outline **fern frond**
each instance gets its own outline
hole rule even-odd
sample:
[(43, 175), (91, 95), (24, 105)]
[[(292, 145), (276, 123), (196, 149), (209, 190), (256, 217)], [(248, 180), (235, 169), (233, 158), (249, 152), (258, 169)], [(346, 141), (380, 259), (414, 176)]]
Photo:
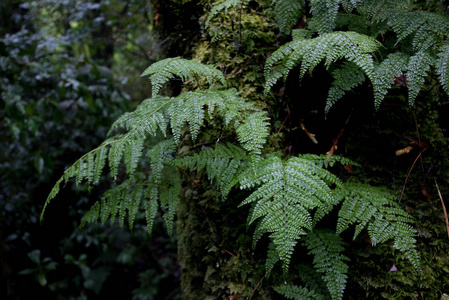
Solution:
[(261, 153), (261, 150), (263, 147), (269, 134), (270, 123), (268, 122), (269, 118), (267, 117), (265, 112), (256, 112), (251, 114), (247, 114), (241, 125), (237, 127), (236, 131), (239, 142), (246, 151), (250, 152), (253, 162), (257, 162)]
[(331, 298), (329, 291), (326, 286), (326, 284), (323, 279), (320, 273), (318, 273), (316, 268), (311, 265), (307, 264), (300, 264), (295, 266), (295, 268), (298, 272), (298, 275), (301, 280), (308, 289), (316, 294), (316, 299), (323, 299), (323, 300)]
[(383, 60), (380, 64), (375, 66), (375, 80), (373, 86), (374, 86), (375, 102), (375, 108), (378, 109), (382, 101), (387, 93), (387, 89), (388, 89), (394, 84), (395, 78), (400, 76), (407, 70), (408, 58), (405, 54), (399, 52), (395, 53), (389, 54), (387, 58)]
[(150, 235), (152, 234), (152, 229), (154, 222), (155, 217), (156, 217), (159, 206), (158, 200), (159, 196), (159, 193), (156, 185), (153, 185), (146, 189), (145, 194), (145, 198), (147, 199), (144, 204), (146, 221), (147, 221), (147, 230)]
[(301, 300), (317, 299), (321, 299), (323, 298), (313, 292), (304, 287), (298, 287), (300, 286), (285, 284), (287, 285), (282, 285), (275, 287), (274, 286), (274, 290), (288, 299)]
[(305, 2), (304, 0), (273, 0), (271, 5), (274, 6), (274, 13), (276, 21), (279, 27), (279, 29), (282, 35), (286, 35), (290, 34), (291, 30), (291, 26), (296, 23), (304, 12)]
[(329, 90), (328, 95), (326, 102), (325, 113), (327, 114), (332, 106), (348, 91), (350, 91), (357, 86), (361, 84), (365, 80), (365, 76), (358, 66), (351, 62), (345, 62), (341, 68), (333, 71), (332, 75), (334, 79), (332, 86)]
[(248, 220), (249, 225), (260, 217), (261, 221), (258, 225), (259, 230), (271, 233), (271, 238), (283, 263), (284, 272), (288, 269), (291, 255), (298, 239), (313, 227), (311, 211), (318, 209), (328, 210), (334, 203), (333, 193), (329, 185), (341, 185), (337, 177), (326, 170), (318, 166), (312, 161), (302, 157), (294, 157), (285, 162), (276, 156), (271, 156), (257, 164), (254, 171), (242, 175), (240, 182), (242, 189), (256, 188), (256, 190), (239, 205), (253, 203), (252, 212)]
[(438, 59), (436, 63), (436, 70), (439, 76), (439, 79), (442, 86), (447, 95), (449, 95), (449, 44), (447, 44), (440, 47), (438, 55)]
[(181, 184), (176, 184), (162, 190), (160, 194), (160, 199), (161, 207), (165, 209), (166, 211), (163, 216), (166, 224), (169, 236), (172, 236), (173, 230), (173, 222), (177, 207), (179, 203), (179, 194), (181, 190)]
[(358, 8), (358, 7), (362, 2), (362, 0), (342, 0), (342, 5), (345, 10), (348, 14), (352, 12), (353, 10)]
[(87, 223), (93, 223), (98, 221), (99, 217), (103, 225), (109, 217), (110, 219), (111, 227), (115, 220), (118, 213), (119, 217), (119, 223), (122, 229), (123, 228), (126, 215), (128, 216), (129, 227), (132, 231), (135, 218), (141, 203), (143, 192), (143, 182), (132, 180), (131, 179), (125, 181), (120, 185), (108, 190), (102, 197), (101, 201), (95, 202), (83, 218), (80, 226), (83, 227)]
[(330, 230), (314, 230), (306, 236), (303, 242), (309, 250), (309, 254), (314, 255), (313, 263), (318, 273), (323, 273), (322, 277), (331, 295), (332, 299), (342, 299), (344, 290), (346, 285), (348, 266), (344, 261), (348, 261), (350, 259), (340, 253), (344, 250), (343, 244), (344, 246), (345, 244), (341, 238)]
[(410, 58), (409, 63), (407, 67), (407, 81), (409, 92), (409, 103), (412, 107), (415, 100), (421, 88), (425, 81), (425, 79), (430, 68), (434, 61), (432, 57), (428, 52), (418, 52)]
[(267, 257), (265, 265), (266, 275), (267, 273), (267, 279), (270, 275), (271, 271), (275, 265), (275, 264), (279, 262), (280, 258), (276, 248), (275, 244), (271, 242), (268, 247)]
[(134, 129), (136, 130), (135, 136), (148, 136), (146, 135), (155, 136), (160, 131), (165, 136), (169, 122), (165, 114), (167, 108), (176, 99), (165, 97), (155, 97), (157, 98), (144, 99), (134, 111), (125, 113), (114, 122), (107, 134), (109, 136), (114, 131), (121, 127), (128, 131)]
[(162, 171), (165, 164), (170, 164), (170, 161), (174, 159), (172, 155), (176, 150), (176, 145), (173, 139), (168, 139), (162, 141), (155, 145), (150, 149), (146, 155), (150, 159), (150, 163), (153, 179), (156, 184), (161, 183), (162, 177)]
[(414, 239), (415, 231), (410, 225), (413, 221), (409, 214), (400, 208), (400, 206), (395, 202), (395, 198), (389, 191), (361, 184), (345, 184), (348, 193), (345, 198), (339, 214), (339, 218), (337, 224), (337, 235), (353, 224), (357, 224), (354, 236), (354, 240), (362, 230), (367, 227), (373, 246), (394, 238), (394, 247), (399, 250), (405, 252), (407, 259), (414, 265), (415, 270), (419, 272), (419, 260)]
[(161, 89), (162, 85), (170, 79), (178, 76), (183, 80), (201, 78), (205, 78), (210, 85), (215, 81), (220, 81), (223, 85), (227, 85), (223, 73), (222, 72), (209, 65), (205, 65), (196, 61), (183, 59), (178, 57), (174, 58), (168, 58), (157, 62), (148, 67), (140, 76), (149, 76), (152, 84), (152, 97), (156, 97)]
[(242, 148), (229, 144), (225, 146), (218, 143), (214, 149), (207, 147), (197, 154), (180, 158), (175, 161), (175, 164), (192, 170), (196, 168), (198, 171), (205, 170), (211, 183), (215, 181), (222, 194), (223, 199), (226, 199), (231, 189), (237, 182), (236, 180), (239, 174), (240, 174), (249, 168), (250, 157), (248, 155)]
[(334, 31), (335, 26), (335, 22), (341, 0), (310, 0), (310, 10), (313, 16), (312, 20), (317, 30), (320, 35)]
[(343, 58), (357, 65), (370, 80), (373, 81), (374, 69), (374, 63), (371, 54), (379, 48), (380, 43), (371, 37), (354, 32), (331, 32), (312, 39), (304, 39), (294, 40), (282, 46), (272, 54), (272, 55), (267, 61), (265, 68), (265, 73), (266, 81), (264, 94), (267, 94), (271, 86), (281, 77), (286, 78), (291, 69), (301, 63), (300, 77), (324, 60), (327, 67), (331, 64)]

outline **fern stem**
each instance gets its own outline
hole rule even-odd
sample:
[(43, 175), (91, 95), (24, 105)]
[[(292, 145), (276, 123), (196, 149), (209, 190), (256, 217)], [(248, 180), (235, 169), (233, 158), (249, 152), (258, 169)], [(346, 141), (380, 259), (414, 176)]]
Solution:
[(249, 300), (251, 300), (256, 290), (259, 286), (265, 277), (266, 277), (267, 273), (265, 273), (263, 277), (261, 279), (257, 284), (253, 290), (249, 298)]
[(439, 187), (437, 183), (437, 181), (435, 178), (435, 184), (438, 191), (439, 196), (442, 204), (443, 210), (445, 217), (446, 224), (447, 228), (448, 236), (449, 238), (449, 222), (447, 213), (445, 205), (440, 191)]

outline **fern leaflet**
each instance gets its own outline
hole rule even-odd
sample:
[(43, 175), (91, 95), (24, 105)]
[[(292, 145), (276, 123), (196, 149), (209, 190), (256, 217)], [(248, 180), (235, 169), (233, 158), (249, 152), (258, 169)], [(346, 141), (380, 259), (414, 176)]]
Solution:
[(391, 87), (394, 84), (395, 78), (401, 76), (407, 69), (408, 57), (404, 54), (399, 52), (397, 53), (393, 53), (388, 55), (388, 57), (375, 67), (375, 80), (374, 84), (375, 104), (376, 109), (378, 109), (382, 101), (387, 93), (387, 89)]
[(303, 0), (273, 0), (272, 5), (274, 9), (275, 18), (280, 30), (281, 34), (286, 35), (290, 34), (292, 24), (296, 24), (304, 11), (305, 1)]
[(418, 52), (410, 58), (409, 63), (407, 67), (407, 80), (409, 92), (409, 103), (412, 107), (415, 100), (424, 82), (431, 65), (433, 63), (433, 59), (428, 52)]
[(210, 148), (206, 148), (197, 154), (191, 156), (187, 156), (176, 160), (175, 164), (192, 170), (196, 169), (198, 171), (205, 170), (211, 183), (215, 182), (222, 194), (223, 199), (225, 200), (231, 189), (237, 182), (238, 175), (248, 169), (250, 159), (247, 153), (239, 147), (229, 144), (225, 146), (217, 144), (215, 149)]
[(449, 44), (446, 44), (441, 47), (439, 52), (438, 55), (438, 59), (436, 65), (436, 69), (439, 76), (440, 81), (447, 95), (449, 95)]
[(294, 40), (282, 46), (272, 54), (272, 55), (267, 61), (265, 68), (265, 73), (266, 81), (264, 94), (267, 94), (269, 90), (280, 77), (286, 78), (291, 69), (301, 63), (300, 77), (324, 60), (326, 67), (338, 60), (344, 58), (358, 66), (369, 79), (373, 82), (374, 76), (374, 64), (373, 59), (370, 53), (376, 51), (381, 44), (370, 37), (354, 32), (333, 32), (311, 39), (300, 39)]
[(345, 62), (342, 67), (342, 68), (334, 70), (332, 74), (334, 78), (334, 82), (332, 83), (332, 87), (330, 88), (328, 93), (328, 97), (326, 101), (325, 113), (327, 114), (332, 106), (348, 91), (353, 90), (357, 86), (364, 82), (365, 77), (363, 73), (354, 63), (350, 62)]
[(274, 290), (288, 299), (300, 300), (317, 299), (323, 299), (323, 298), (311, 291), (304, 287), (300, 287), (293, 285), (283, 285), (275, 287), (274, 286)]
[(226, 83), (224, 76), (220, 71), (211, 66), (205, 65), (193, 60), (188, 60), (177, 57), (175, 58), (168, 58), (157, 62), (148, 67), (140, 76), (149, 76), (152, 83), (152, 97), (156, 97), (158, 94), (163, 84), (170, 79), (176, 76), (180, 77), (182, 80), (193, 79), (202, 77), (206, 78), (209, 84), (211, 84), (215, 81), (220, 81), (224, 86)]
[(248, 223), (253, 223), (257, 218), (262, 218), (257, 230), (271, 233), (271, 237), (283, 264), (284, 271), (287, 271), (292, 253), (298, 239), (312, 229), (313, 225), (311, 211), (315, 209), (320, 210), (327, 210), (335, 204), (332, 189), (328, 186), (333, 185), (342, 186), (336, 176), (318, 166), (312, 161), (302, 157), (292, 157), (286, 163), (276, 156), (271, 156), (258, 163), (254, 171), (242, 175), (240, 182), (242, 189), (257, 188), (250, 196), (243, 201), (241, 205), (253, 203), (253, 207)]
[(342, 299), (346, 283), (348, 268), (347, 264), (343, 261), (350, 261), (347, 257), (341, 254), (344, 249), (344, 244), (341, 238), (330, 230), (314, 230), (308, 234), (304, 240), (304, 243), (310, 251), (309, 254), (313, 254), (314, 258), (313, 262), (318, 273), (323, 273), (323, 279), (328, 289), (332, 299)]
[(414, 267), (417, 272), (420, 272), (419, 265), (419, 260), (414, 237), (415, 231), (410, 225), (413, 221), (407, 212), (401, 209), (399, 205), (395, 202), (395, 197), (388, 191), (366, 185), (350, 183), (345, 185), (347, 191), (343, 204), (339, 213), (339, 218), (337, 224), (337, 235), (345, 230), (351, 225), (357, 223), (354, 238), (366, 227), (370, 236), (373, 245), (384, 242), (390, 239), (394, 239), (394, 247), (403, 252)]

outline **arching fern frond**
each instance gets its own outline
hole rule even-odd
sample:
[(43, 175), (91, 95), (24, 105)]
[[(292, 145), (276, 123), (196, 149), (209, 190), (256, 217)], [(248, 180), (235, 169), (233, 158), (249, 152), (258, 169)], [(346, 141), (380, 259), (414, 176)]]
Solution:
[(310, 10), (313, 16), (312, 21), (317, 30), (320, 35), (327, 33), (332, 32), (335, 27), (335, 22), (341, 0), (310, 0)]
[(159, 184), (161, 181), (163, 176), (162, 171), (165, 165), (170, 164), (173, 159), (174, 159), (172, 155), (176, 152), (176, 145), (173, 139), (168, 139), (160, 142), (151, 148), (146, 155), (150, 159), (150, 163), (153, 179), (156, 184)]
[(268, 122), (269, 118), (267, 117), (265, 112), (256, 112), (251, 114), (247, 114), (243, 120), (241, 125), (236, 128), (237, 136), (240, 143), (244, 149), (251, 153), (251, 157), (253, 162), (257, 162), (260, 156), (263, 147), (269, 134), (270, 123)]
[(350, 91), (360, 84), (365, 80), (365, 76), (358, 66), (351, 62), (344, 62), (342, 67), (333, 71), (332, 75), (334, 79), (332, 86), (329, 90), (328, 95), (326, 102), (325, 113), (327, 114), (332, 106), (340, 99), (342, 98), (347, 91)]
[(433, 58), (428, 52), (418, 52), (410, 58), (409, 63), (407, 67), (408, 71), (407, 72), (407, 80), (409, 92), (409, 103), (412, 107), (415, 100), (423, 84), (424, 84), (427, 73), (430, 69), (430, 67), (434, 62)]
[(101, 201), (97, 201), (88, 211), (83, 218), (80, 226), (84, 227), (86, 223), (92, 223), (97, 222), (100, 217), (100, 220), (103, 225), (109, 217), (110, 219), (111, 227), (118, 216), (120, 227), (123, 228), (126, 215), (128, 216), (129, 227), (132, 231), (135, 218), (140, 206), (143, 194), (144, 187), (144, 183), (139, 180), (130, 179), (125, 181), (121, 184), (109, 190), (103, 194)]
[(269, 90), (280, 77), (286, 78), (291, 69), (301, 63), (300, 77), (323, 61), (327, 67), (331, 64), (343, 58), (357, 65), (370, 80), (373, 81), (374, 69), (374, 65), (373, 58), (371, 54), (379, 48), (380, 43), (371, 37), (354, 32), (331, 32), (312, 39), (302, 39), (294, 40), (282, 46), (272, 54), (272, 55), (267, 61), (265, 68), (266, 83), (264, 92), (267, 94)]
[(180, 158), (175, 161), (175, 164), (192, 170), (196, 169), (198, 171), (205, 170), (211, 183), (215, 182), (222, 194), (223, 199), (226, 199), (231, 189), (237, 182), (238, 175), (247, 170), (250, 166), (250, 157), (242, 148), (229, 144), (225, 146), (218, 143), (214, 149), (207, 147), (197, 154)]
[(210, 85), (215, 81), (220, 81), (223, 85), (227, 85), (223, 73), (222, 72), (209, 65), (205, 65), (196, 61), (183, 59), (178, 57), (174, 58), (168, 58), (157, 62), (148, 67), (140, 76), (149, 76), (152, 84), (152, 97), (156, 97), (161, 89), (162, 85), (170, 79), (177, 76), (184, 80), (190, 79), (205, 78)]
[(343, 204), (339, 213), (339, 218), (337, 224), (337, 235), (353, 224), (357, 224), (354, 236), (354, 240), (360, 232), (367, 227), (373, 246), (391, 239), (395, 240), (393, 246), (404, 253), (417, 272), (420, 272), (419, 265), (419, 260), (414, 237), (415, 231), (410, 225), (413, 221), (409, 214), (400, 208), (400, 206), (395, 202), (395, 198), (389, 191), (367, 185), (350, 183), (345, 185), (347, 192)]
[(436, 63), (436, 70), (439, 75), (439, 79), (443, 88), (447, 94), (448, 96), (449, 94), (449, 44), (448, 44), (441, 46), (438, 55), (438, 59)]
[(299, 19), (304, 12), (305, 2), (304, 0), (273, 0), (271, 5), (274, 6), (274, 13), (276, 21), (279, 27), (279, 29), (282, 35), (286, 35), (290, 34), (292, 24), (297, 23)]
[(400, 76), (407, 70), (408, 58), (406, 54), (398, 52), (390, 54), (380, 64), (376, 65), (375, 70), (375, 80), (374, 84), (375, 104), (376, 109), (378, 109), (382, 101), (387, 93), (387, 89), (388, 89), (395, 83), (395, 78)]
[(344, 250), (343, 244), (344, 246), (345, 244), (341, 238), (332, 231), (323, 229), (317, 230), (316, 229), (307, 234), (307, 235), (303, 242), (309, 250), (309, 254), (314, 255), (313, 263), (318, 273), (323, 273), (322, 277), (328, 289), (332, 299), (342, 299), (344, 290), (346, 285), (348, 266), (344, 261), (348, 261), (350, 259), (340, 253)]
[(283, 285), (275, 287), (274, 286), (274, 290), (288, 299), (300, 300), (317, 299), (315, 300), (321, 299), (325, 299), (320, 295), (316, 294), (315, 292), (311, 291), (304, 287), (300, 287), (295, 285), (291, 285), (287, 284), (288, 285)]
[(287, 271), (292, 253), (298, 239), (312, 229), (312, 210), (329, 210), (335, 203), (331, 186), (342, 186), (337, 177), (326, 170), (318, 166), (312, 161), (302, 157), (294, 157), (285, 162), (277, 156), (271, 156), (257, 164), (255, 170), (242, 175), (240, 182), (242, 189), (257, 188), (254, 192), (240, 204), (243, 205), (253, 203), (253, 208), (248, 221), (249, 225), (259, 218), (262, 218), (256, 229), (271, 233), (270, 237), (276, 246), (277, 252), (283, 263), (284, 271)]

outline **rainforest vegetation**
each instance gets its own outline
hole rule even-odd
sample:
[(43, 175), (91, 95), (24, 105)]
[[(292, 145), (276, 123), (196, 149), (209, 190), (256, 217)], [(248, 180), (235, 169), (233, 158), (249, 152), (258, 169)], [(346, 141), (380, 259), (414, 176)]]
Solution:
[(1, 155), (0, 168), (0, 258), (2, 263), (0, 297), (7, 299), (25, 299), (38, 294), (50, 299), (88, 299), (119, 297), (126, 299), (445, 299), (449, 293), (449, 224), (446, 212), (449, 162), (449, 8), (445, 1), (389, 0), (163, 0), (61, 0), (22, 1), (6, 0), (0, 4)]

